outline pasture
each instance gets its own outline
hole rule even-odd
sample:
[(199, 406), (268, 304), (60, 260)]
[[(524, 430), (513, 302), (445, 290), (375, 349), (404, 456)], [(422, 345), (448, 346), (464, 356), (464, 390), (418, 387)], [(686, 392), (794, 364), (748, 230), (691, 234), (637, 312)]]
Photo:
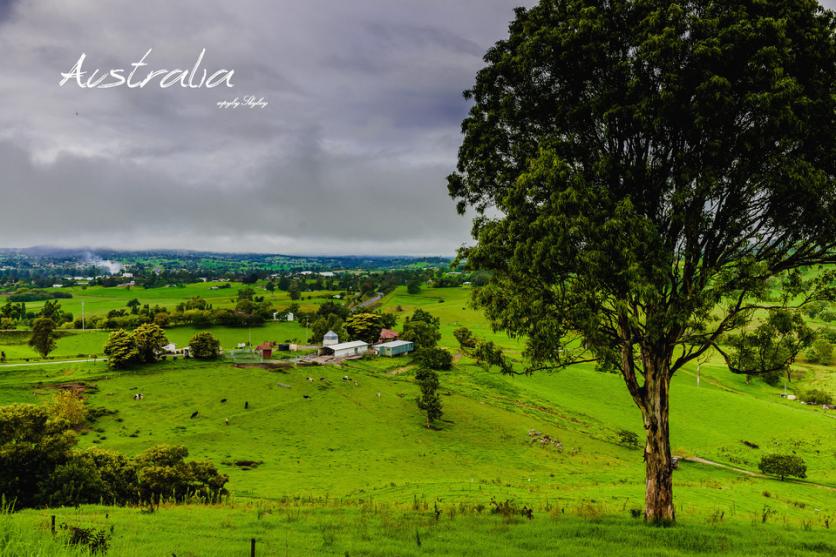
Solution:
[[(257, 537), (264, 554), (436, 555), (539, 554), (549, 551), (582, 555), (612, 554), (641, 545), (650, 553), (673, 555), (707, 551), (734, 555), (821, 554), (834, 551), (830, 527), (836, 514), (836, 430), (832, 413), (778, 397), (781, 390), (731, 374), (715, 359), (701, 365), (699, 386), (693, 365), (676, 375), (672, 389), (671, 426), (673, 451), (680, 457), (701, 457), (748, 473), (682, 460), (673, 478), (679, 525), (671, 530), (646, 528), (629, 513), (643, 505), (644, 471), (641, 449), (619, 445), (617, 431), (643, 432), (640, 417), (618, 375), (597, 372), (590, 364), (555, 372), (509, 378), (483, 369), (460, 353), (453, 371), (440, 373), (444, 416), (437, 430), (427, 430), (415, 404), (414, 368), (406, 357), (366, 359), (336, 365), (271, 369), (234, 366), (227, 362), (167, 361), (126, 371), (109, 371), (102, 362), (0, 369), (0, 403), (46, 401), (62, 383), (82, 383), (89, 406), (113, 410), (80, 435), (80, 446), (98, 446), (133, 454), (159, 443), (186, 445), (192, 458), (213, 460), (229, 476), (230, 502), (213, 507), (164, 505), (157, 511), (87, 507), (55, 510), (66, 523), (112, 528), (113, 554), (228, 555), (246, 551), (249, 537)], [(459, 352), (451, 330), (464, 325), (518, 357), (523, 343), (494, 332), (480, 314), (468, 306), (467, 288), (427, 289), (413, 296), (400, 289), (382, 299), (381, 308), (403, 317), (419, 306), (441, 318), (443, 347)], [(60, 556), (67, 550), (49, 541), (48, 511), (29, 510), (3, 517), (12, 542)], [(807, 480), (783, 482), (756, 474), (761, 454), (792, 451), (808, 462)], [(252, 329), (253, 342), (307, 337), (307, 330), (286, 321)], [(491, 513), (491, 499), (534, 509), (533, 520)], [(93, 332), (61, 338), (58, 351), (73, 353), (73, 342), (104, 343), (104, 333)], [(247, 329), (212, 329), (226, 348), (248, 334)], [(807, 374), (804, 385), (830, 380), (833, 368), (823, 368)], [(167, 329), (168, 339), (183, 345), (194, 330)]]

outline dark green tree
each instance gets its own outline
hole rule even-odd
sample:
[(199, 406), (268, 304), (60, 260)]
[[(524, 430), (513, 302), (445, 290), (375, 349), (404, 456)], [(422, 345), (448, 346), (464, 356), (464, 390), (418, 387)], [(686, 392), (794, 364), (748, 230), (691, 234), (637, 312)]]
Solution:
[(772, 454), (762, 456), (759, 466), (762, 473), (776, 475), (783, 481), (786, 476), (793, 476), (801, 478), (806, 478), (806, 464), (800, 457), (794, 455)]
[(28, 343), (42, 358), (46, 358), (50, 352), (54, 350), (56, 346), (55, 322), (51, 319), (42, 317), (37, 319), (33, 322), (32, 333)]
[(439, 385), (438, 375), (435, 371), (421, 367), (416, 373), (415, 377), (421, 391), (421, 395), (417, 400), (417, 405), (426, 415), (426, 428), (431, 428), (434, 422), (442, 417), (442, 404), (437, 392)]
[(404, 323), (401, 339), (414, 342), (416, 350), (424, 348), (434, 348), (441, 338), (440, 327), (440, 319), (425, 311), (419, 308), (415, 310), (412, 316), (407, 318)]
[(135, 315), (138, 314), (141, 303), (137, 298), (133, 298), (126, 303), (126, 307), (130, 308), (130, 312)]
[[(507, 37), (490, 49), (467, 97), (474, 102), (464, 123), (457, 171), (448, 178), (448, 189), (462, 213), (470, 206), (477, 211), (472, 230), (476, 245), (459, 253), (470, 269), (492, 272), (486, 286), (474, 290), (474, 299), (498, 328), (527, 338), (528, 371), (588, 360), (620, 373), (643, 418), (645, 430), (646, 522), (661, 523), (674, 521), (668, 411), (670, 379), (676, 371), (718, 345), (725, 334), (746, 324), (758, 308), (772, 308), (822, 297), (833, 280), (832, 271), (804, 274), (797, 270), (836, 261), (836, 198), (834, 142), (836, 131), (836, 57), (834, 16), (811, 0), (694, 2), (563, 0), (543, 0), (532, 9), (517, 9)], [(776, 299), (778, 289), (789, 295)]]
[(203, 331), (195, 334), (189, 341), (189, 345), (191, 356), (197, 359), (209, 360), (218, 358), (220, 354), (220, 341), (209, 332)]
[(123, 329), (119, 329), (110, 334), (104, 348), (104, 353), (108, 358), (108, 366), (112, 369), (123, 369), (137, 362), (139, 358), (137, 347), (132, 334)]
[(452, 332), (458, 342), (461, 350), (465, 350), (475, 348), (477, 344), (477, 340), (470, 329), (463, 327), (459, 327)]
[(55, 300), (46, 300), (39, 313), (39, 317), (47, 318), (52, 320), (55, 322), (62, 322), (64, 314), (59, 301)]
[(138, 360), (143, 363), (152, 363), (158, 361), (163, 352), (163, 348), (168, 342), (164, 332), (158, 325), (151, 323), (146, 323), (138, 327), (133, 331), (132, 335), (136, 348), (138, 356)]
[(419, 366), (435, 370), (451, 370), (453, 363), (453, 358), (451, 353), (443, 348), (434, 347), (432, 348), (422, 348), (415, 351), (413, 358)]
[(27, 404), (14, 404), (0, 407), (0, 494), (5, 495), (7, 501), (14, 501), (17, 508), (29, 507), (40, 503), (38, 496), (41, 484), (49, 478), (56, 466), (63, 464), (69, 459), (70, 451), (76, 442), (75, 433), (70, 430), (70, 424), (66, 421), (53, 419), (48, 408)]

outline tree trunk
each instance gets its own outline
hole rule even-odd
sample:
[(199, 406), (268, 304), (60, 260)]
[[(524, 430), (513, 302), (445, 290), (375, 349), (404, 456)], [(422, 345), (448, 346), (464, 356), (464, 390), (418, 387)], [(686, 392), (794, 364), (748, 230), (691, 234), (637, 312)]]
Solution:
[(670, 379), (666, 367), (662, 365), (661, 369), (648, 370), (645, 386), (644, 401), (642, 408), (646, 433), (646, 445), (644, 455), (646, 470), (645, 522), (655, 524), (672, 524), (675, 519), (672, 488), (672, 476), (673, 468), (669, 436), (669, 393)]

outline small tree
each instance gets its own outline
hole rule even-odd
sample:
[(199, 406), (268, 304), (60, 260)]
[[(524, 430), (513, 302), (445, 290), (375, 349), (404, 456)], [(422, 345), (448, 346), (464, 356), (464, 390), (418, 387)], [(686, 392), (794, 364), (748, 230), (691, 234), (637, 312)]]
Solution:
[(417, 364), (423, 368), (427, 368), (435, 370), (451, 370), (453, 361), (452, 354), (443, 348), (434, 347), (432, 348), (422, 348), (416, 351), (414, 355), (414, 359)]
[(138, 361), (138, 351), (133, 336), (128, 332), (123, 329), (119, 329), (110, 334), (104, 348), (104, 352), (108, 357), (108, 366), (112, 369), (123, 369)]
[(39, 318), (34, 321), (32, 331), (32, 335), (28, 343), (41, 357), (46, 358), (56, 347), (55, 322), (49, 318)]
[(82, 398), (70, 390), (60, 390), (53, 398), (49, 405), (49, 408), (52, 419), (63, 419), (73, 428), (78, 428), (85, 423), (87, 416), (87, 409)]
[(470, 329), (465, 327), (461, 327), (454, 330), (453, 334), (463, 351), (469, 349), (475, 348), (477, 344), (477, 340)]
[(145, 363), (150, 363), (158, 361), (164, 346), (169, 343), (163, 330), (156, 324), (149, 323), (141, 325), (134, 330), (133, 337), (138, 354), (139, 361)]
[(191, 356), (197, 359), (209, 360), (218, 358), (220, 353), (220, 342), (209, 332), (204, 331), (195, 334), (189, 342)]
[(417, 404), (420, 409), (426, 413), (426, 428), (431, 428), (433, 423), (442, 416), (442, 404), (437, 392), (439, 386), (439, 382), (437, 373), (429, 369), (421, 368), (416, 373), (415, 377), (421, 391), (421, 395), (417, 400)]
[(772, 454), (763, 456), (759, 464), (759, 468), (763, 473), (777, 475), (783, 481), (786, 476), (793, 476), (801, 478), (806, 478), (806, 464), (800, 457), (793, 455)]

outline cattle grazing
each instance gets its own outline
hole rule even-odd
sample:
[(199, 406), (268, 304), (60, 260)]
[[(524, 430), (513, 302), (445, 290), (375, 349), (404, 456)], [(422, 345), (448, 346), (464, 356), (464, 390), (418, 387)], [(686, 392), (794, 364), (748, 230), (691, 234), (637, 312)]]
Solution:
[(249, 404), (247, 400), (246, 402), (245, 400), (244, 409), (248, 409), (249, 408)]
[(197, 417), (199, 412), (198, 411), (194, 411), (191, 415), (191, 419), (193, 419)]
[(220, 400), (220, 403), (225, 403), (228, 401), (226, 400), (228, 399), (224, 398)]
[(308, 395), (303, 395), (303, 398), (306, 399), (310, 399), (310, 396)]

